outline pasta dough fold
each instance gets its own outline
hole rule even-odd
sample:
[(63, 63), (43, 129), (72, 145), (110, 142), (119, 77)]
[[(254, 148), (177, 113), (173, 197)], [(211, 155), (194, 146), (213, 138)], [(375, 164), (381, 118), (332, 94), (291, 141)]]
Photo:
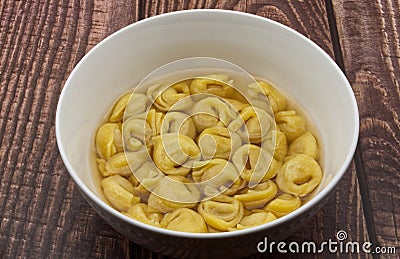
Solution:
[(139, 202), (140, 198), (134, 196), (134, 188), (132, 184), (126, 179), (119, 175), (113, 175), (105, 178), (101, 181), (101, 187), (102, 185), (104, 195), (107, 199), (114, 207), (120, 211), (126, 211), (134, 204)]
[(267, 135), (262, 145), (263, 148), (273, 155), (274, 158), (279, 161), (283, 161), (287, 154), (288, 150), (286, 137), (284, 133), (278, 130), (271, 130)]
[(212, 159), (207, 163), (200, 167), (195, 168), (192, 174), (192, 176), (195, 182), (200, 182), (200, 187), (203, 191), (206, 196), (211, 197), (218, 195), (227, 190), (232, 186), (234, 188), (240, 185), (239, 177), (239, 173), (231, 162), (223, 159)]
[(97, 152), (100, 156), (102, 158), (108, 159), (115, 154), (123, 150), (122, 141), (122, 136), (121, 132), (120, 125), (116, 123), (106, 123), (101, 125), (96, 134), (95, 140)]
[(199, 204), (198, 211), (200, 215), (202, 215), (208, 225), (218, 230), (226, 231), (230, 228), (234, 227), (239, 223), (243, 216), (243, 206), (240, 201), (228, 196), (222, 195), (209, 200), (204, 201)]
[(289, 143), (291, 142), (300, 136), (305, 133), (305, 123), (304, 119), (300, 116), (295, 113), (297, 112), (290, 110), (292, 111), (282, 111), (275, 114), (275, 119), (278, 125), (280, 130), (286, 135), (287, 140)]
[(228, 85), (233, 81), (230, 81), (228, 76), (223, 74), (219, 74), (217, 75), (211, 75), (203, 77), (196, 78), (191, 82), (190, 87), (190, 92), (193, 96), (195, 94), (206, 93), (212, 95), (216, 95), (222, 97), (227, 97), (231, 96), (234, 90), (233, 88)]
[(190, 209), (186, 208), (179, 208), (165, 215), (161, 222), (161, 227), (171, 230), (174, 230), (183, 232), (204, 233), (208, 232), (207, 226), (202, 216), (196, 212)]
[(181, 112), (176, 112), (172, 111), (174, 112), (169, 112), (166, 114), (162, 123), (162, 129), (161, 133), (163, 134), (170, 133), (177, 133), (188, 136), (189, 137), (193, 139), (195, 138), (196, 134), (196, 128), (192, 119), (188, 114)]
[(138, 117), (142, 116), (142, 118), (150, 106), (151, 104), (150, 100), (146, 95), (137, 93), (133, 93), (130, 98), (125, 109), (124, 115), (123, 119), (125, 120), (131, 117)]
[(277, 171), (281, 165), (281, 163), (274, 159), (272, 155), (262, 148), (252, 144), (245, 144), (236, 151), (233, 156), (232, 161), (236, 167), (239, 172), (241, 172), (241, 176), (245, 181), (249, 182), (249, 187), (253, 187), (253, 186), (261, 181), (264, 181), (272, 178), (276, 175)]
[(150, 109), (147, 114), (146, 118), (146, 122), (147, 122), (151, 129), (151, 136), (156, 136), (160, 134), (161, 133), (161, 129), (164, 117), (164, 115), (162, 112), (158, 112), (154, 109)]
[(173, 176), (162, 177), (159, 182), (153, 190), (148, 199), (148, 204), (151, 211), (167, 213), (179, 208), (193, 208), (197, 205), (196, 201), (200, 200), (200, 192), (195, 185), (190, 185), (191, 181), (185, 177), (177, 175)]
[(124, 214), (127, 216), (152, 226), (160, 227), (160, 222), (163, 217), (164, 216), (160, 213), (154, 212), (150, 212), (148, 208), (148, 205), (144, 203), (137, 203), (130, 207)]
[(266, 111), (256, 107), (249, 106), (244, 108), (244, 109), (240, 111), (240, 116), (236, 119), (229, 125), (229, 129), (235, 132), (239, 132), (242, 137), (248, 137), (251, 143), (259, 144), (269, 131), (274, 124), (273, 119)]
[(182, 99), (190, 95), (189, 85), (186, 81), (182, 81), (172, 85), (168, 87), (156, 85), (148, 89), (147, 93), (150, 98), (154, 101), (154, 106), (161, 111), (166, 112), (170, 110), (173, 105)]
[(112, 122), (120, 122), (122, 119), (127, 105), (132, 95), (132, 93), (129, 93), (120, 98), (115, 105), (110, 116), (109, 121)]
[(211, 127), (203, 130), (198, 139), (198, 144), (201, 150), (203, 159), (219, 158), (228, 159), (232, 156), (231, 152), (235, 150), (243, 144), (239, 135), (233, 132), (229, 132), (229, 130), (225, 127)]
[(132, 171), (134, 171), (141, 166), (144, 162), (148, 160), (148, 156), (146, 151), (137, 151), (139, 152), (134, 152), (118, 153), (113, 156), (108, 160), (99, 159), (97, 160), (100, 171), (104, 177), (110, 176), (111, 175), (118, 174), (124, 177), (128, 177), (132, 175)]
[(310, 156), (316, 160), (319, 158), (318, 144), (317, 143), (316, 139), (312, 133), (308, 131), (307, 130), (304, 134), (294, 140), (290, 145), (288, 151), (288, 155), (301, 154), (305, 154)]
[(278, 184), (279, 188), (285, 192), (301, 196), (301, 197), (306, 195), (312, 192), (318, 185), (322, 179), (322, 171), (318, 163), (311, 157), (307, 155), (302, 154), (298, 154), (288, 158), (279, 171), (276, 179), (276, 183)]
[(135, 151), (143, 149), (150, 146), (150, 139), (153, 133), (151, 126), (142, 118), (131, 117), (122, 124), (124, 144), (124, 148), (128, 151)]
[(250, 107), (250, 104), (247, 102), (243, 102), (236, 99), (229, 98), (225, 98), (225, 100), (229, 102), (234, 107), (236, 111), (240, 113), (244, 108), (249, 107)]
[(263, 211), (265, 210), (257, 209), (250, 212), (252, 213), (248, 215), (243, 217), (241, 221), (237, 224), (236, 229), (231, 229), (234, 230), (239, 230), (253, 227), (268, 223), (278, 218), (273, 214), (274, 213)]
[(154, 138), (153, 160), (157, 167), (163, 172), (168, 175), (181, 175), (186, 176), (191, 170), (191, 166), (194, 161), (199, 159), (200, 155), (200, 150), (196, 143), (192, 139), (187, 136), (179, 134), (170, 133)]
[(281, 217), (295, 210), (301, 206), (301, 201), (299, 197), (294, 195), (288, 194), (285, 193), (280, 195), (276, 198), (267, 204), (264, 208), (265, 211), (273, 213), (276, 217)]
[(275, 89), (268, 83), (263, 81), (257, 81), (257, 83), (253, 83), (248, 86), (254, 93), (259, 94), (264, 94), (268, 99), (270, 105), (274, 113), (276, 113), (285, 109), (287, 105), (287, 101), (285, 97)]
[(278, 189), (276, 184), (273, 181), (269, 180), (267, 181), (259, 184), (253, 188), (249, 188), (245, 193), (239, 194), (234, 196), (234, 198), (242, 202), (242, 203), (246, 209), (254, 209), (263, 207), (266, 203), (274, 198), (277, 193)]
[(197, 129), (200, 132), (207, 128), (218, 126), (226, 126), (235, 118), (237, 114), (235, 111), (233, 106), (227, 102), (219, 98), (215, 97), (207, 97), (202, 99), (195, 104), (192, 110), (192, 114), (194, 114), (193, 119)]

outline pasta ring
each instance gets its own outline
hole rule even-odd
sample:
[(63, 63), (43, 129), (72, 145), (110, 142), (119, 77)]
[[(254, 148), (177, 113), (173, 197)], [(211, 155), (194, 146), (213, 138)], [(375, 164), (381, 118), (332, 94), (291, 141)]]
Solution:
[(285, 162), (277, 174), (276, 182), (281, 190), (285, 192), (301, 196), (301, 197), (306, 195), (310, 193), (318, 186), (322, 179), (322, 170), (317, 162), (311, 157), (307, 155), (301, 154), (292, 156), (287, 162)]

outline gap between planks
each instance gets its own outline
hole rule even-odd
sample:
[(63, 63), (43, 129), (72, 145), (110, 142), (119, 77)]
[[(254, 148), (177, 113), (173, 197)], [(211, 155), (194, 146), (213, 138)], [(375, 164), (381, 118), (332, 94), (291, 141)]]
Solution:
[[(361, 195), (361, 199), (363, 206), (364, 215), (367, 223), (367, 228), (369, 239), (374, 245), (378, 245), (378, 242), (376, 234), (375, 227), (373, 223), (371, 206), (369, 197), (368, 188), (367, 182), (365, 178), (365, 174), (363, 164), (362, 152), (358, 144), (354, 157), (355, 167)], [(339, 36), (336, 23), (336, 18), (333, 5), (331, 0), (325, 0), (327, 15), (331, 37), (335, 60), (337, 64), (346, 75), (346, 71), (344, 63), (342, 51), (339, 39)], [(128, 258), (135, 258), (140, 253), (146, 252), (146, 251), (151, 253), (146, 255), (151, 258), (167, 258), (167, 257), (160, 255), (155, 256), (154, 252), (147, 251), (132, 242), (130, 241)], [(138, 0), (138, 12), (137, 16), (139, 21), (146, 18), (146, 6), (147, 0)], [(378, 258), (375, 254), (372, 258)]]
[[(365, 218), (367, 224), (366, 225), (370, 242), (375, 246), (379, 246), (372, 214), (372, 207), (370, 202), (369, 191), (364, 168), (363, 163), (363, 159), (361, 147), (358, 143), (353, 159), (355, 163), (356, 172), (359, 185), (364, 214)], [(325, 0), (325, 2), (330, 31), (331, 33), (332, 42), (336, 64), (340, 67), (344, 74), (346, 74), (346, 69), (344, 63), (341, 44), (340, 44), (334, 8), (331, 0)], [(372, 258), (378, 258), (377, 254), (372, 254)]]

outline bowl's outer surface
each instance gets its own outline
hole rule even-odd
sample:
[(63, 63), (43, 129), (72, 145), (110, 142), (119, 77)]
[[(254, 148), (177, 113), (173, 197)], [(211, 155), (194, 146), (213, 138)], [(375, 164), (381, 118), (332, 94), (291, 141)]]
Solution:
[[(161, 254), (173, 257), (186, 258), (239, 258), (258, 253), (257, 247), (265, 250), (260, 253), (267, 255), (272, 251), (276, 253), (276, 244), (280, 241), (285, 239), (304, 226), (306, 222), (320, 210), (330, 197), (326, 197), (317, 205), (306, 211), (296, 217), (274, 226), (268, 229), (261, 229), (236, 236), (226, 236), (222, 238), (217, 235), (211, 236), (204, 238), (191, 238), (156, 232), (139, 227), (121, 219), (110, 213), (94, 202), (81, 190), (82, 194), (85, 198), (102, 218), (116, 230), (135, 243)], [(275, 245), (269, 245), (274, 241)]]
[[(112, 35), (91, 50), (79, 63), (69, 77), (62, 92), (57, 109), (56, 124), (57, 142), (65, 165), (85, 198), (110, 225), (133, 241), (155, 251), (170, 255), (210, 255), (218, 252), (229, 253), (243, 256), (254, 252), (257, 244), (265, 236), (279, 240), (286, 238), (295, 231), (322, 206), (341, 178), (352, 159), (358, 138), (358, 112), (354, 95), (346, 78), (331, 58), (316, 45), (303, 36), (284, 26), (264, 18), (239, 12), (219, 10), (192, 10), (166, 14), (147, 19), (129, 26)], [(213, 234), (192, 234), (169, 231), (152, 227), (128, 218), (109, 207), (102, 199), (101, 190), (92, 172), (94, 167), (89, 155), (93, 150), (93, 135), (101, 120), (118, 96), (127, 91), (149, 73), (158, 67), (178, 59), (197, 56), (204, 56), (220, 58), (235, 63), (255, 75), (266, 78), (277, 85), (294, 98), (299, 105), (305, 109), (315, 123), (321, 141), (324, 178), (316, 196), (296, 211), (267, 225), (231, 233)]]

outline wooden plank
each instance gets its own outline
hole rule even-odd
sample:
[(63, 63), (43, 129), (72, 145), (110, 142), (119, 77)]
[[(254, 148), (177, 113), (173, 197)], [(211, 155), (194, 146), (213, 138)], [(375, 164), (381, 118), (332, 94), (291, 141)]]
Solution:
[(149, 0), (144, 2), (144, 18), (150, 17), (156, 15), (169, 12), (182, 10), (195, 9), (224, 9), (242, 11), (246, 11), (246, 0), (177, 0), (173, 1), (157, 0)]
[(105, 223), (82, 198), (68, 174), (60, 158), (56, 144), (54, 127), (55, 111), (59, 95), (65, 80), (74, 66), (88, 50), (109, 34), (125, 25), (137, 20), (136, 12), (137, 8), (135, 1), (82, 1), (76, 0), (50, 1), (19, 1), (8, 0), (1, 1), (0, 10), (0, 174), (0, 258), (44, 258), (129, 257), (129, 241)]
[[(361, 196), (356, 175), (354, 164), (352, 164), (337, 188), (327, 205), (311, 220), (307, 224), (304, 228), (293, 235), (288, 241), (295, 241), (299, 242), (312, 240), (319, 244), (329, 239), (336, 240), (335, 236), (338, 230), (345, 230), (350, 240), (365, 242), (369, 241), (369, 237), (366, 234), (366, 222), (363, 213), (363, 208), (361, 202)], [(247, 11), (259, 15), (272, 19), (288, 26), (301, 33), (312, 40), (331, 56), (335, 59), (333, 47), (325, 1), (281, 1), (277, 0), (267, 1), (254, 1), (250, 0), (247, 5)], [(305, 257), (312, 258), (322, 258), (333, 255), (326, 251), (322, 254), (306, 254)], [(366, 254), (351, 255), (358, 258), (369, 258)], [(287, 258), (287, 255), (274, 253), (274, 257)], [(347, 255), (337, 253), (336, 257), (347, 257)], [(299, 255), (291, 255), (295, 259)]]
[(386, 0), (358, 1), (340, 0), (334, 0), (333, 4), (337, 22), (337, 26), (343, 58), (343, 62), (346, 73), (352, 84), (359, 106), (361, 125), (360, 129), (359, 152), (357, 159), (357, 167), (362, 189), (368, 190), (368, 195), (364, 201), (367, 217), (371, 218), (369, 229), (371, 240), (382, 246), (400, 247), (400, 235), (399, 231), (400, 221), (400, 173), (400, 122), (399, 118), (400, 110), (400, 90), (399, 86), (400, 74), (400, 45), (399, 41), (400, 29), (400, 1)]
[(204, 9), (204, 8), (233, 10), (247, 12), (272, 19), (293, 28), (308, 37), (313, 36), (318, 39), (317, 43), (329, 54), (333, 57), (333, 52), (324, 2), (325, 1), (292, 1), (270, 0), (202, 0), (198, 1), (190, 0), (171, 1), (155, 0), (145, 1), (145, 18), (164, 13), (174, 11), (192, 9)]
[(298, 1), (262, 0), (248, 0), (247, 5), (247, 12), (259, 15), (279, 22), (294, 29), (314, 41), (332, 57), (333, 57), (333, 51), (327, 16), (327, 12), (325, 6), (325, 1), (321, 0), (313, 1)]
[[(241, 1), (177, 1), (181, 4), (171, 3), (164, 1), (148, 1), (145, 7), (145, 17), (153, 16), (165, 12), (184, 9), (207, 8), (213, 7), (223, 9), (231, 9), (248, 12), (272, 19), (282, 23), (298, 31), (315, 42), (332, 57), (335, 58), (327, 15), (327, 11), (325, 7), (325, 1), (292, 1), (270, 0), (249, 0), (244, 3)], [(366, 228), (366, 222), (363, 213), (363, 209), (361, 201), (361, 196), (356, 175), (354, 164), (353, 163), (328, 203), (304, 228), (293, 235), (288, 241), (313, 241), (320, 243), (329, 239), (335, 240), (336, 231), (342, 230), (346, 231), (350, 240), (355, 241), (365, 242), (369, 241)], [(317, 255), (309, 254), (303, 256), (311, 258), (318, 258), (331, 255), (328, 251), (327, 253)], [(282, 254), (274, 253), (272, 257), (278, 257), (287, 258), (288, 254)], [(352, 256), (362, 258), (370, 257), (364, 254)], [(292, 255), (293, 258), (299, 255)], [(342, 257), (346, 255), (341, 254)]]
[[(304, 228), (293, 235), (288, 241), (295, 241), (299, 242), (310, 240), (320, 243), (329, 239), (335, 240), (335, 236), (338, 230), (345, 230), (350, 240), (366, 242), (370, 239), (366, 233), (366, 225), (361, 202), (361, 196), (356, 176), (354, 164), (352, 164), (329, 201), (317, 215)], [(334, 51), (333, 47), (325, 1), (253, 1), (254, 3), (250, 0), (247, 6), (247, 11), (259, 15), (272, 19), (288, 26), (301, 33), (312, 40), (331, 56), (335, 59)], [(330, 256), (329, 251), (323, 254), (315, 255), (309, 254), (305, 256), (311, 258)], [(369, 257), (365, 255), (356, 255), (355, 257), (362, 258)], [(339, 253), (335, 256), (345, 257), (345, 255)], [(275, 254), (274, 256), (286, 257), (288, 255), (281, 255)], [(297, 255), (292, 255), (292, 257), (297, 257)]]
[[(196, 8), (220, 8), (247, 11), (282, 22), (297, 30), (315, 41), (332, 56), (333, 52), (325, 10), (324, 1), (208, 1), (151, 1), (142, 2), (124, 0), (98, 1), (69, 0), (59, 1), (19, 1), (5, 0), (0, 3), (0, 170), (1, 177), (0, 182), (0, 253), (1, 257), (112, 257), (121, 258), (133, 256), (160, 258), (156, 254), (131, 244), (99, 218), (79, 194), (64, 167), (57, 150), (54, 131), (55, 108), (62, 86), (73, 67), (85, 53), (105, 37), (120, 28), (141, 18), (169, 11)], [(337, 230), (344, 229), (353, 240), (366, 240), (365, 226), (357, 181), (352, 166), (329, 203), (305, 228), (294, 235), (291, 240), (312, 240), (318, 242), (334, 237)], [(137, 11), (142, 5), (146, 7), (142, 13)]]

